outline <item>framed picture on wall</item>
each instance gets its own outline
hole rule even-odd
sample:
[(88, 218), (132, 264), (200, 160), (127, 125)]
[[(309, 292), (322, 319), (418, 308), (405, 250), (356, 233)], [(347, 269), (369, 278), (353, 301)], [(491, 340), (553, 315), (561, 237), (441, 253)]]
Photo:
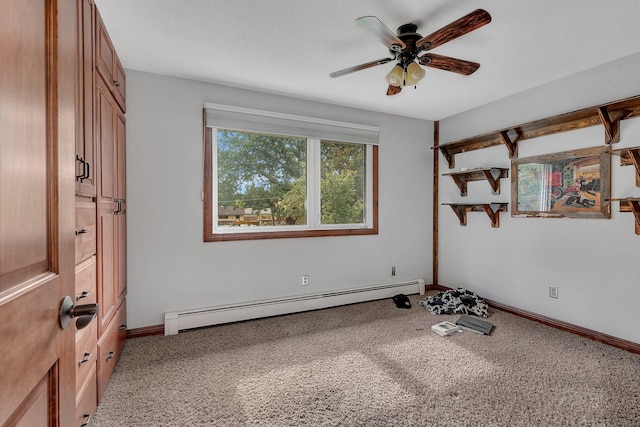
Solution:
[(604, 146), (543, 155), (515, 160), (511, 163), (512, 175), (512, 216), (537, 217), (607, 218), (611, 218), (610, 203), (610, 185), (611, 181), (610, 168), (610, 157)]

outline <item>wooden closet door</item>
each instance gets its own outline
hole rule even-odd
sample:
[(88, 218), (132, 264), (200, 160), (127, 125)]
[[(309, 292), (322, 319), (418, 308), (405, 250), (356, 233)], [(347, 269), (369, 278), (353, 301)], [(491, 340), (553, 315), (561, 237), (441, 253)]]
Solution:
[(75, 327), (61, 328), (59, 321), (59, 310), (63, 296), (74, 294), (74, 203), (75, 181), (75, 96), (76, 4), (74, 0), (3, 0), (0, 18), (0, 135), (0, 426), (72, 426), (75, 418), (75, 376), (74, 353)]

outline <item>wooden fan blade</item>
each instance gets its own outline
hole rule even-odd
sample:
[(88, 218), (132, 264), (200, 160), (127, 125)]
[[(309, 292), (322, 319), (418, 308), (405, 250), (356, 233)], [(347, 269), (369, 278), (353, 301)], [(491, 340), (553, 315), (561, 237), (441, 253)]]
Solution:
[(421, 50), (428, 50), (432, 49), (461, 36), (481, 27), (491, 22), (491, 17), (489, 13), (482, 9), (478, 9), (438, 30), (431, 34), (420, 39), (416, 42), (416, 46)]
[[(355, 20), (357, 24), (377, 38), (390, 49), (396, 50), (398, 51), (405, 48), (406, 44), (399, 38), (375, 16), (364, 16)], [(400, 47), (394, 49), (394, 45)]]
[(402, 89), (402, 87), (400, 86), (396, 86), (390, 85), (389, 84), (388, 89), (386, 94), (390, 96), (390, 95), (394, 95), (400, 93)]
[(469, 75), (475, 72), (480, 67), (479, 63), (463, 60), (455, 58), (429, 53), (419, 57), (420, 64), (429, 67), (443, 70), (458, 73), (464, 75)]
[(362, 64), (351, 67), (345, 69), (330, 73), (329, 76), (333, 78), (338, 77), (358, 71), (373, 67), (379, 65), (385, 64), (393, 60), (393, 58), (383, 58), (381, 59)]

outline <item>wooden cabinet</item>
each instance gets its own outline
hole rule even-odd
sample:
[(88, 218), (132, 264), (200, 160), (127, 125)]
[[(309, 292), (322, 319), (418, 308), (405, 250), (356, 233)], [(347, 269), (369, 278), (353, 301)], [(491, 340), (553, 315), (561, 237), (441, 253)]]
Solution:
[(124, 115), (125, 99), (125, 74), (93, 0), (76, 0), (77, 12), (77, 56), (76, 107), (78, 112), (76, 124), (76, 233), (75, 259), (76, 263), (75, 304), (98, 304), (98, 317), (83, 329), (76, 332), (76, 426), (89, 425), (123, 346), (126, 332), (126, 308), (124, 300), (126, 293), (126, 235), (125, 202), (126, 196), (125, 153), (126, 120)]
[(98, 162), (96, 179), (97, 245), (97, 286), (100, 309), (98, 319), (97, 368), (96, 381), (98, 402), (100, 401), (123, 347), (126, 334), (126, 203), (126, 157), (125, 74), (97, 9), (95, 13), (95, 84), (94, 88), (95, 104), (95, 146)]
[(96, 13), (96, 69), (106, 84), (109, 90), (113, 95), (120, 108), (125, 112), (126, 86), (126, 77), (123, 68), (99, 13)]

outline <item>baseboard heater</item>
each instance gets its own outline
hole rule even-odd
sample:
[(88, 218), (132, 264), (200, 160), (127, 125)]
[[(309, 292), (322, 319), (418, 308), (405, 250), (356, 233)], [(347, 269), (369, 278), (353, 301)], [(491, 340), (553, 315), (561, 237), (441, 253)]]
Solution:
[(173, 335), (182, 330), (265, 317), (287, 314), (386, 298), (400, 293), (409, 294), (415, 294), (424, 291), (425, 283), (423, 279), (418, 279), (413, 281), (375, 285), (366, 287), (344, 290), (266, 300), (256, 301), (238, 304), (188, 310), (169, 312), (165, 312), (165, 335)]

